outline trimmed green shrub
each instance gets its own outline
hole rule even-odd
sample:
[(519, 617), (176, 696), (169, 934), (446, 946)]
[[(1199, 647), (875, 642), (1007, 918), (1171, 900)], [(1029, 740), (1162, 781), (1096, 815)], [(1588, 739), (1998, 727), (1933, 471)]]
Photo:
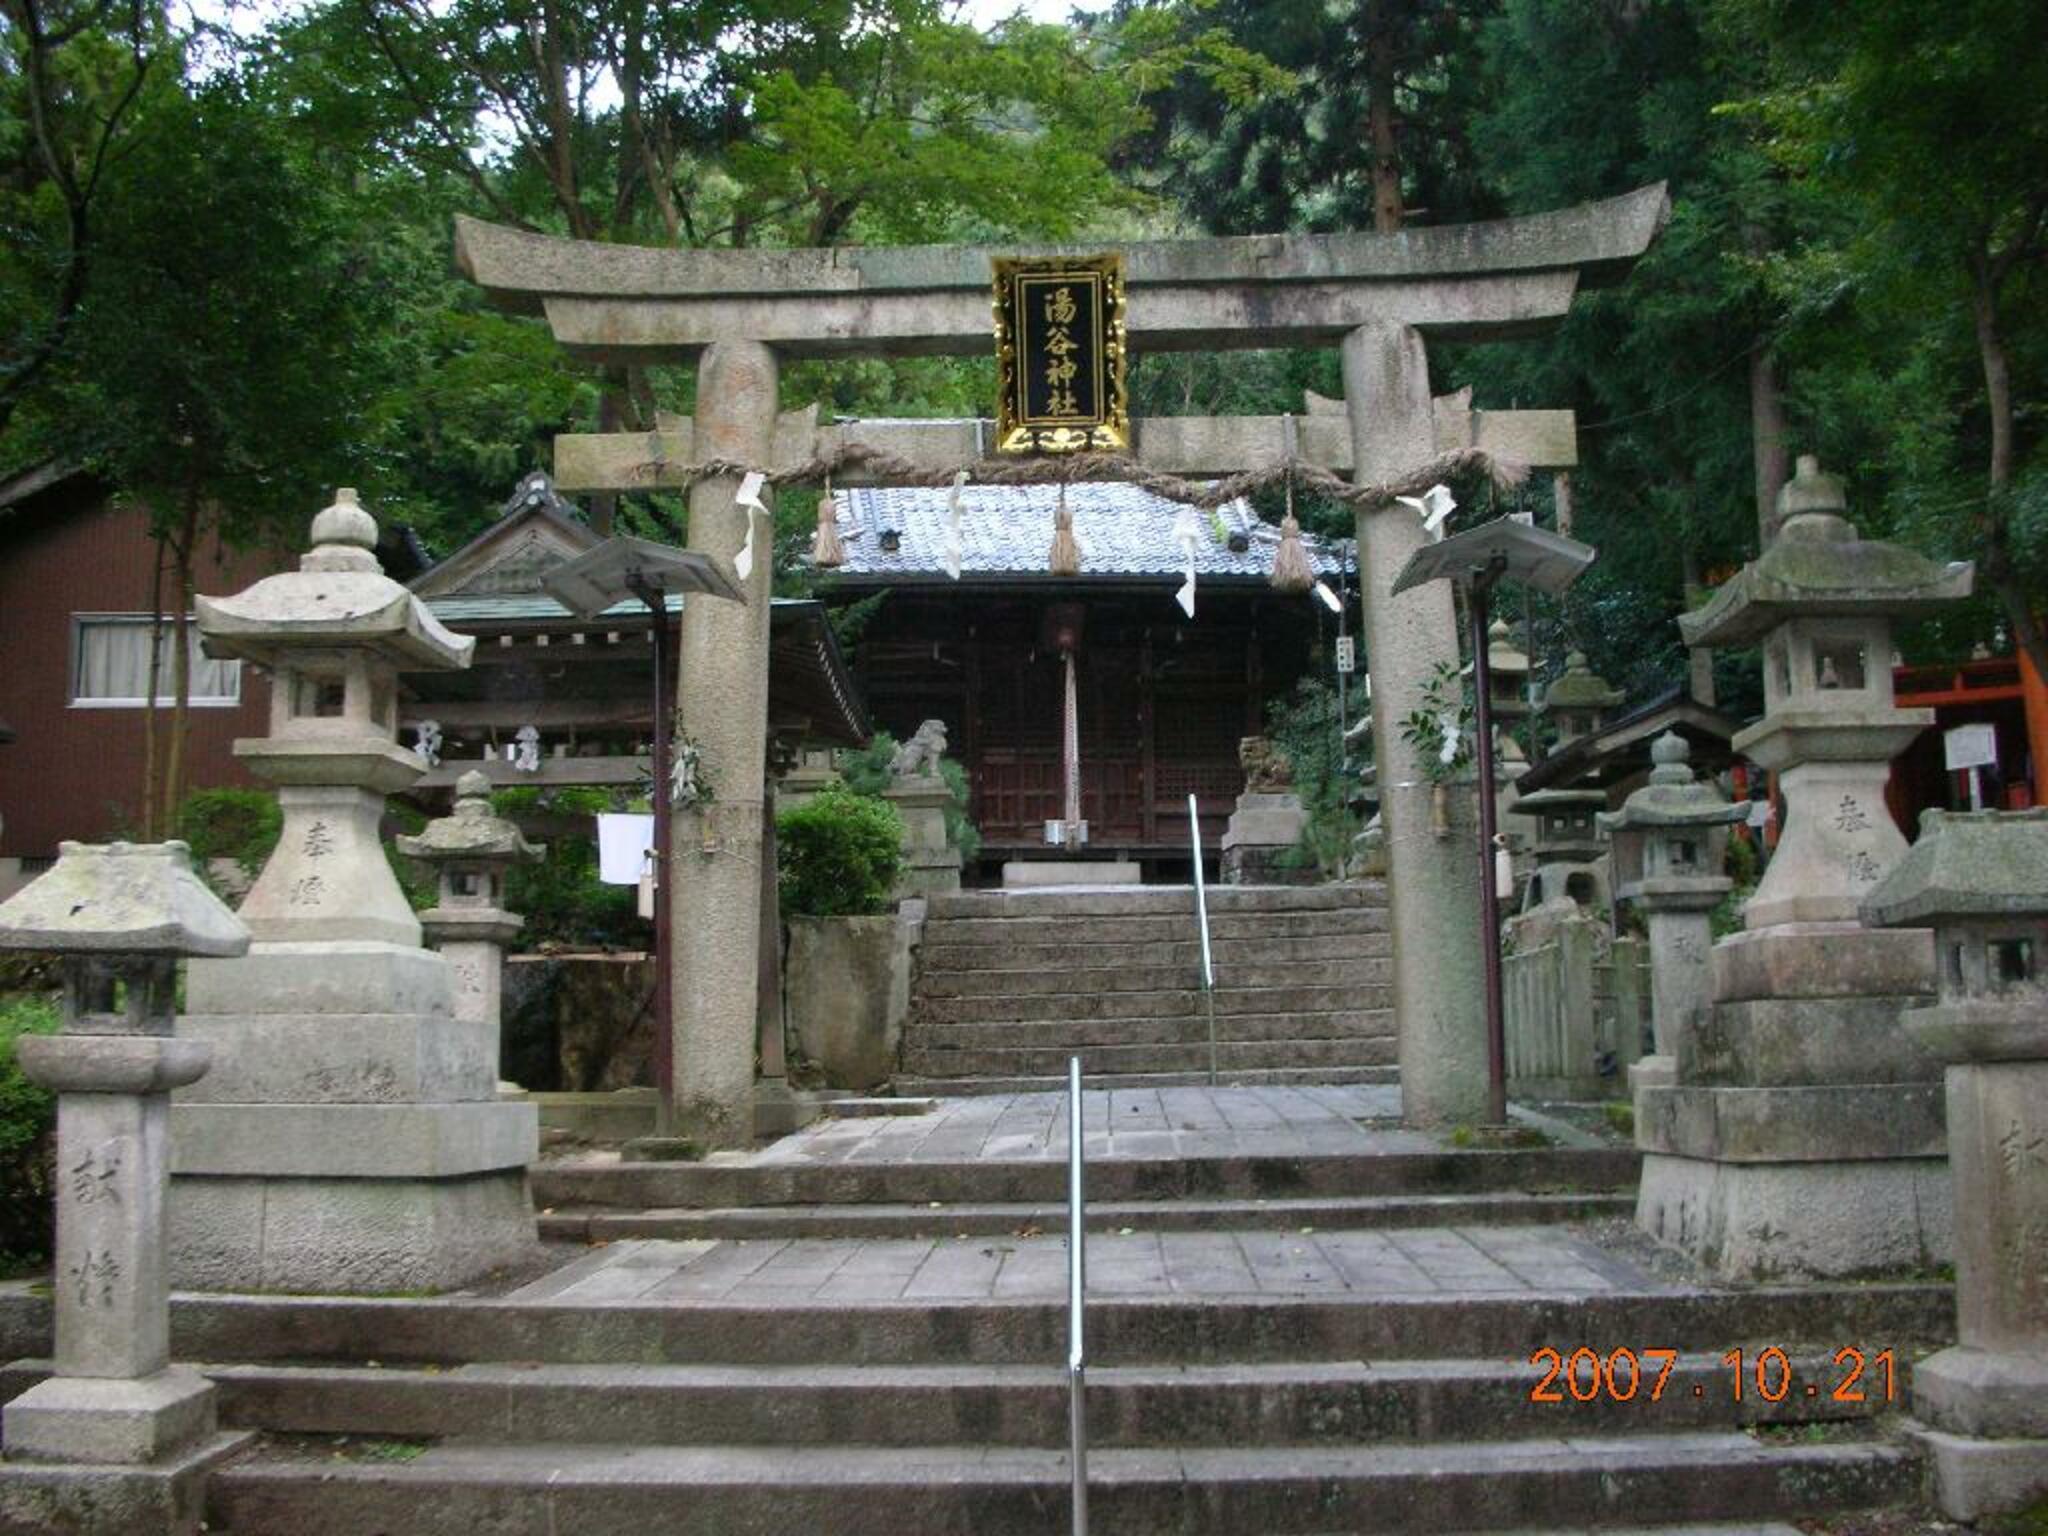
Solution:
[(55, 1000), (41, 995), (18, 994), (0, 997), (0, 1274), (33, 1267), (48, 1259), (52, 1236), (53, 1205), (52, 1170), (55, 1111), (54, 1095), (26, 1079), (15, 1061), (15, 1042), (21, 1035), (56, 1033), (61, 1018)]
[(895, 808), (884, 801), (835, 787), (777, 816), (780, 905), (784, 915), (829, 916), (869, 915), (885, 910), (902, 865), (903, 823)]

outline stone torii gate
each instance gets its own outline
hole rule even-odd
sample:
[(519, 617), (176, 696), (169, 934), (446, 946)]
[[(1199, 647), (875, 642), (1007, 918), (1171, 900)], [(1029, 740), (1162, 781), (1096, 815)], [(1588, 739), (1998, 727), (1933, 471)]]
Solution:
[[(981, 449), (975, 422), (821, 424), (813, 412), (777, 413), (780, 358), (981, 354), (992, 350), (992, 257), (1084, 254), (1090, 247), (934, 247), (767, 250), (653, 249), (570, 241), (458, 218), (455, 251), (460, 268), (502, 307), (543, 316), (569, 353), (595, 362), (697, 363), (696, 418), (650, 433), (563, 436), (556, 443), (556, 484), (569, 491), (689, 490), (688, 547), (731, 560), (749, 537), (734, 478), (694, 479), (690, 468), (716, 460), (775, 472), (836, 453), (847, 439), (932, 469), (971, 464)], [(1448, 448), (1476, 446), (1535, 467), (1569, 467), (1577, 458), (1570, 412), (1478, 412), (1431, 395), (1425, 342), (1496, 340), (1538, 334), (1565, 315), (1579, 287), (1620, 281), (1663, 227), (1670, 207), (1661, 183), (1612, 199), (1525, 218), (1387, 234), (1284, 235), (1137, 243), (1125, 246), (1127, 339), (1131, 351), (1339, 346), (1347, 412), (1299, 419), (1295, 458), (1376, 485), (1413, 472)], [(677, 1129), (715, 1147), (749, 1142), (754, 1070), (769, 566), (765, 543), (746, 583), (750, 604), (690, 603), (682, 614), (679, 727), (696, 740), (717, 799), (676, 816), (671, 862)], [(1487, 1108), (1476, 853), (1432, 835), (1427, 778), (1398, 728), (1439, 661), (1458, 657), (1456, 621), (1447, 585), (1391, 596), (1392, 579), (1426, 536), (1414, 512), (1392, 502), (1360, 509), (1356, 524), (1390, 887), (1394, 987), (1404, 1116), (1417, 1125), (1480, 1121)], [(1286, 455), (1283, 417), (1137, 419), (1131, 454), (1143, 466), (1191, 477), (1275, 465)]]

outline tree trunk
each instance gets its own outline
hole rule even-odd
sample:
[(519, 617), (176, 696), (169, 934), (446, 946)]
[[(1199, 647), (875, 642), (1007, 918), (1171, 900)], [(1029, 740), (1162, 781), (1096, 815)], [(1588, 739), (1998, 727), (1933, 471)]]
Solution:
[(1760, 337), (1752, 346), (1749, 361), (1749, 384), (1755, 493), (1760, 550), (1769, 544), (1775, 532), (1775, 506), (1778, 493), (1789, 477), (1782, 385), (1766, 341)]
[(1368, 95), (1368, 135), (1370, 148), (1375, 230), (1383, 234), (1400, 230), (1404, 217), (1399, 150), (1396, 135), (1394, 94), (1396, 85), (1397, 46), (1387, 0), (1374, 0), (1366, 6)]
[(165, 538), (160, 534), (153, 539), (155, 548), (151, 589), (150, 654), (147, 668), (144, 710), (144, 762), (142, 800), (142, 839), (153, 842), (159, 839), (158, 810), (160, 791), (156, 697), (159, 691), (164, 622), (163, 593)]
[(173, 612), (172, 648), (173, 708), (163, 784), (162, 826), (174, 826), (176, 810), (183, 797), (187, 740), (189, 729), (190, 667), (190, 611), (194, 589), (192, 561), (198, 530), (198, 502), (196, 492), (188, 492), (179, 536), (172, 544), (175, 608)]
[(2001, 273), (1989, 262), (1981, 259), (1972, 263), (1974, 328), (1985, 382), (1990, 431), (1986, 500), (1982, 514), (1983, 574), (2005, 609), (2017, 644), (2027, 652), (2038, 672), (2048, 676), (2048, 640), (2036, 607), (2041, 594), (2029, 591), (2012, 568), (2009, 513), (2004, 501), (2012, 480), (2014, 417), (2009, 363), (2000, 328), (1998, 302)]

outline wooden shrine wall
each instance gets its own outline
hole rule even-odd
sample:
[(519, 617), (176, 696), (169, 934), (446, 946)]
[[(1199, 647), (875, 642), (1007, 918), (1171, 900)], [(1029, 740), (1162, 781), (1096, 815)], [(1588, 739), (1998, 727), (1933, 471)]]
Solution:
[(1048, 589), (1025, 596), (958, 589), (939, 594), (896, 589), (854, 644), (853, 668), (878, 726), (903, 739), (928, 717), (946, 722), (950, 754), (969, 768), (973, 817), (989, 850), (1043, 848), (1043, 823), (1062, 815), (1062, 667), (1045, 637), (1045, 611), (1056, 602), (1080, 602), (1084, 616), (1077, 685), (1083, 805), (1094, 849), (1185, 849), (1185, 797), (1195, 792), (1207, 841), (1219, 837), (1244, 782), (1237, 756), (1239, 739), (1262, 730), (1267, 703), (1288, 693), (1309, 663), (1318, 621), (1302, 599), (1205, 587), (1198, 592), (1196, 621), (1185, 620), (1169, 593), (1155, 589), (1108, 593)]

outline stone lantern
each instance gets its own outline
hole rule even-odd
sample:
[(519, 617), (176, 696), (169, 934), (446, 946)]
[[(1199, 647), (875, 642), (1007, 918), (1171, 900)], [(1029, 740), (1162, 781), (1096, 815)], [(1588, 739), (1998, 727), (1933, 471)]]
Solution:
[(1680, 1042), (1701, 1025), (1710, 1003), (1710, 914), (1733, 886), (1721, 872), (1728, 826), (1745, 818), (1747, 807), (1730, 804), (1711, 783), (1696, 780), (1689, 765), (1690, 745), (1674, 732), (1666, 732), (1651, 747), (1653, 766), (1647, 783), (1631, 795), (1617, 812), (1602, 813), (1598, 821), (1611, 834), (1621, 898), (1634, 902), (1646, 915), (1650, 946), (1653, 1032), (1657, 1051), (1630, 1069), (1634, 1086), (1672, 1083)]
[(1679, 625), (1688, 646), (1761, 648), (1767, 707), (1763, 719), (1733, 737), (1732, 748), (1776, 773), (1786, 804), (1785, 832), (1736, 933), (1713, 949), (1714, 1008), (1679, 1046), (1676, 1083), (1639, 1093), (1637, 1138), (1645, 1153), (1637, 1221), (1726, 1278), (1860, 1275), (1931, 1266), (1945, 1260), (1951, 1238), (1938, 1067), (1899, 1026), (1899, 1013), (1933, 991), (1932, 947), (1926, 931), (1871, 931), (1858, 923), (1858, 905), (1906, 849), (1883, 801), (1890, 759), (1932, 720), (1932, 713), (1893, 707), (1890, 625), (1967, 595), (1973, 576), (1968, 564), (1942, 565), (1901, 546), (1861, 538), (1847, 518), (1841, 485), (1806, 456), (1778, 499), (1782, 520), (1771, 544)]
[(474, 642), (446, 631), (415, 596), (378, 567), (375, 522), (346, 489), (312, 521), (312, 547), (295, 571), (268, 577), (236, 596), (197, 599), (198, 622), (209, 654), (246, 659), (273, 672), (270, 735), (234, 743), (236, 755), (277, 787), (284, 820), (279, 844), (240, 908), (255, 940), (245, 958), (193, 962), (180, 1034), (216, 1043), (217, 1066), (209, 1078), (180, 1094), (172, 1116), (178, 1165), (171, 1196), (174, 1276), (190, 1288), (368, 1292), (451, 1288), (525, 1256), (535, 1239), (524, 1171), (538, 1144), (534, 1106), (497, 1102), (496, 1033), (454, 1011), (449, 960), (421, 947), (422, 932), (378, 840), (385, 796), (417, 781), (426, 765), (396, 741), (398, 672), (468, 666)]
[[(236, 956), (249, 949), (249, 931), (194, 876), (185, 843), (96, 846), (65, 842), (55, 866), (0, 907), (0, 948), (57, 953), (63, 966), (63, 1030), (55, 1036), (22, 1036), (16, 1047), (24, 1075), (58, 1094), (53, 1374), (4, 1406), (5, 1469), (0, 1469), (0, 1527), (109, 1532), (195, 1530), (198, 1507), (189, 1483), (247, 1438), (216, 1433), (214, 1387), (193, 1369), (170, 1365), (165, 1206), (169, 1167), (169, 1093), (202, 1077), (213, 1053), (207, 1042), (173, 1037), (177, 961), (184, 956)], [(94, 1464), (89, 1483), (80, 1484), (79, 1464)]]
[[(1608, 848), (1598, 818), (1609, 803), (1603, 789), (1558, 786), (1517, 795), (1509, 809), (1514, 816), (1535, 818), (1538, 826), (1533, 838), (1534, 905), (1555, 905), (1566, 902), (1603, 911), (1610, 902), (1609, 880), (1600, 863)], [(1569, 655), (1565, 672), (1552, 682), (1545, 696), (1545, 712), (1558, 730), (1553, 752), (1600, 728), (1607, 712), (1624, 696), (1591, 670), (1583, 653), (1575, 651)]]
[(1557, 732), (1553, 752), (1597, 730), (1604, 721), (1607, 712), (1623, 701), (1624, 694), (1593, 671), (1582, 651), (1568, 653), (1565, 670), (1548, 686), (1544, 696), (1544, 712)]
[(472, 769), (458, 778), (453, 813), (428, 823), (418, 836), (397, 839), (401, 853), (431, 865), (438, 873), (439, 903), (420, 916), (426, 938), (450, 963), (454, 988), (453, 1011), (458, 1022), (481, 1027), (492, 1054), (492, 1076), (496, 1078), (501, 1026), (503, 952), (524, 926), (524, 919), (503, 908), (507, 875), (515, 864), (543, 859), (546, 848), (529, 843), (515, 824), (491, 812), (491, 779)]
[(1933, 926), (1939, 991), (1935, 1004), (1905, 1013), (1902, 1027), (1944, 1066), (1949, 1157), (1955, 1209), (1958, 1343), (1916, 1365), (1912, 1383), (1914, 1414), (1929, 1427), (1919, 1436), (1933, 1463), (1937, 1498), (1947, 1516), (1964, 1521), (2020, 1508), (2048, 1494), (2048, 808), (2016, 813), (1924, 813), (1919, 840), (1862, 903), (1865, 920), (1875, 925)]

